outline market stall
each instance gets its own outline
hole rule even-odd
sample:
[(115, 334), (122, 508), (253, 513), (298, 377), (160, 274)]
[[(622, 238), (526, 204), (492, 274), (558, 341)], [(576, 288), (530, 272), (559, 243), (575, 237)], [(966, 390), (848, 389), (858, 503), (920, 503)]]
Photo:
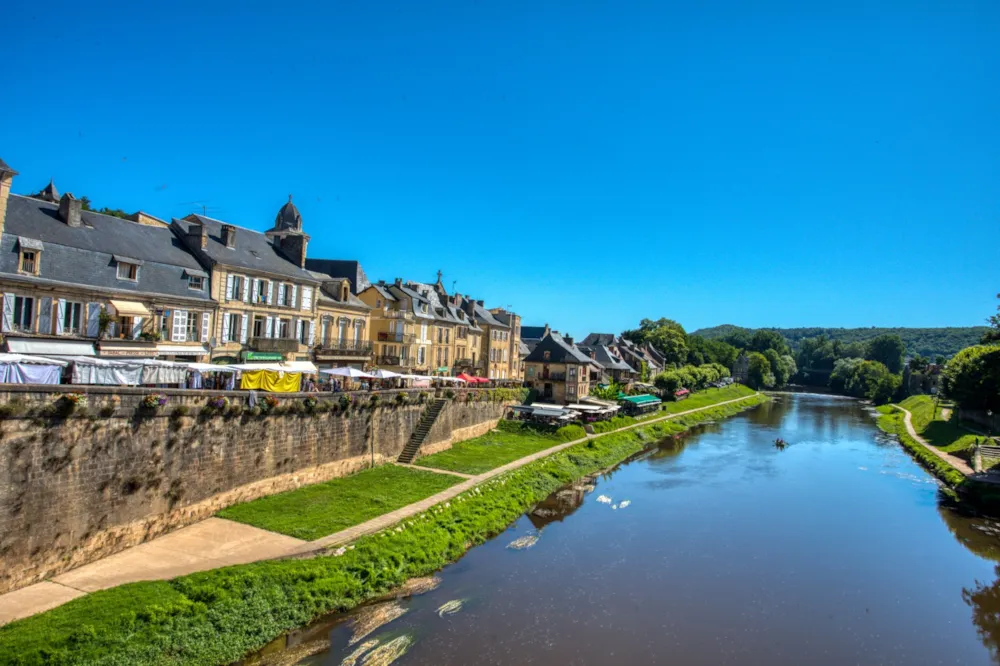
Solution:
[(62, 369), (67, 366), (69, 362), (38, 356), (32, 356), (14, 353), (0, 353), (0, 382), (15, 384), (60, 384)]

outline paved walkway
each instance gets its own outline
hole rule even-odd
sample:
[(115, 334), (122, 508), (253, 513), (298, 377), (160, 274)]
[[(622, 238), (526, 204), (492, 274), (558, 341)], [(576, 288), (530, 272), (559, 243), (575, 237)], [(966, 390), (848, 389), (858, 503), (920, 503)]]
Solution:
[(965, 476), (975, 480), (987, 483), (1000, 483), (1000, 477), (987, 473), (976, 473), (965, 460), (943, 451), (929, 443), (916, 432), (912, 424), (912, 415), (910, 411), (898, 405), (892, 405), (904, 414), (904, 424), (909, 435), (929, 451), (958, 470)]
[[(342, 545), (381, 530), (448, 500), (494, 477), (607, 433), (600, 433), (551, 447), (475, 476), (410, 465), (402, 466), (460, 476), (466, 480), (437, 494), (355, 526), (310, 542), (215, 517), (210, 518), (89, 564), (74, 569), (53, 578), (0, 596), (0, 625), (48, 610), (87, 593), (131, 582), (166, 579), (225, 566), (286, 557), (303, 556)], [(738, 398), (639, 422), (612, 432), (619, 432), (744, 400), (753, 396)]]

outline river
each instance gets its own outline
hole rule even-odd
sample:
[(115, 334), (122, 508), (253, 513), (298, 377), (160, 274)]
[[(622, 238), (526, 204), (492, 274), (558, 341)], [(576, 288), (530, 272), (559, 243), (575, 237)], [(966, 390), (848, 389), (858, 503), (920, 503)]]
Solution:
[[(441, 571), (438, 589), (400, 601), (402, 616), (372, 632), (366, 639), (409, 641), (408, 649), (394, 664), (437, 666), (480, 664), (762, 664), (773, 665), (916, 664), (1000, 664), (997, 648), (1000, 637), (1000, 524), (953, 507), (933, 478), (876, 428), (870, 411), (854, 400), (819, 395), (779, 395), (773, 402), (720, 423), (701, 426), (681, 439), (665, 442), (602, 476), (558, 493), (502, 534)], [(326, 618), (287, 637), (288, 645), (330, 640), (330, 648), (296, 663), (339, 666), (350, 652), (354, 614)], [(533, 545), (520, 549), (508, 547), (518, 538), (538, 536)], [(456, 613), (437, 612), (450, 601), (462, 601)], [(781, 452), (773, 444), (777, 436), (790, 442)]]

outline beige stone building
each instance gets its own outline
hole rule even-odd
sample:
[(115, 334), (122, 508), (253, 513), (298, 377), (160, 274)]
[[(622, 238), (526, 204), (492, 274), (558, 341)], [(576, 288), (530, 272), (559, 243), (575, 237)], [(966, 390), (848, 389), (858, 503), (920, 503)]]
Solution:
[(215, 342), (211, 357), (214, 362), (259, 361), (309, 361), (316, 338), (318, 290), (324, 281), (304, 268), (309, 237), (304, 233), (301, 215), (290, 199), (279, 211), (272, 229), (262, 233), (196, 214), (172, 222), (171, 227), (187, 248), (211, 273), (212, 296), (218, 304), (219, 316), (212, 335)]
[(10, 190), (16, 172), (0, 160), (0, 288), (3, 294), (2, 330), (5, 350), (26, 354), (207, 361), (215, 316), (211, 277), (191, 254), (185, 251), (168, 228), (83, 210), (82, 202), (69, 193), (60, 196), (53, 183), (32, 196), (14, 195)]
[(591, 358), (579, 350), (571, 337), (562, 337), (558, 332), (548, 330), (547, 326), (543, 336), (526, 358), (524, 364), (524, 382), (527, 387), (537, 389), (539, 401), (572, 404), (590, 393), (589, 369), (593, 362)]

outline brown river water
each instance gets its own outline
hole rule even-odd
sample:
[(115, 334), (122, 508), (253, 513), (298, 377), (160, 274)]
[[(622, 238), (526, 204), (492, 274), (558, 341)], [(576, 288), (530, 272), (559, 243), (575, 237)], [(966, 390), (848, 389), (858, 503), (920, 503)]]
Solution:
[[(662, 664), (703, 665), (1000, 664), (1000, 522), (975, 515), (948, 500), (932, 477), (876, 428), (872, 413), (856, 400), (814, 395), (780, 395), (775, 401), (723, 422), (701, 426), (679, 440), (669, 440), (602, 475), (558, 492), (508, 530), (441, 571), (436, 589), (389, 604), (325, 618), (278, 641), (248, 663), (462, 666), (473, 664)], [(377, 625), (372, 616), (389, 621), (349, 646), (356, 627)], [(790, 442), (782, 452), (773, 447), (776, 436)], [(350, 657), (361, 645), (368, 648), (352, 662)]]

